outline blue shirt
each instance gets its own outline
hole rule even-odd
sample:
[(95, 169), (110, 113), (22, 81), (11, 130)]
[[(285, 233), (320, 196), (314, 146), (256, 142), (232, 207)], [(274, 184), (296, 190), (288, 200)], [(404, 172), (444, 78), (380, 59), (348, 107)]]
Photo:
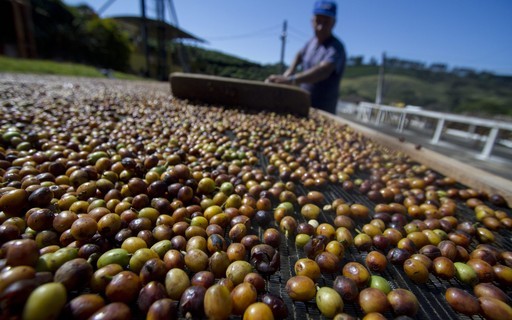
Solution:
[(303, 70), (307, 70), (323, 62), (333, 63), (335, 67), (333, 72), (325, 79), (316, 83), (302, 83), (301, 87), (310, 93), (311, 101), (312, 106), (335, 114), (338, 99), (339, 89), (342, 76), (345, 68), (346, 60), (346, 52), (343, 44), (336, 37), (332, 36), (323, 43), (319, 44), (316, 36), (309, 40), (299, 53), (302, 59), (302, 66)]

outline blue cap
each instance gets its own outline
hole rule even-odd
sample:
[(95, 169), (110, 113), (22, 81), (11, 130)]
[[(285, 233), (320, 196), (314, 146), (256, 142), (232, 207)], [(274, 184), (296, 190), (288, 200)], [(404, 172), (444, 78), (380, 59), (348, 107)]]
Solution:
[(316, 15), (321, 15), (328, 16), (334, 18), (336, 17), (336, 11), (337, 7), (335, 2), (331, 1), (317, 1), (314, 6), (314, 11), (312, 12)]

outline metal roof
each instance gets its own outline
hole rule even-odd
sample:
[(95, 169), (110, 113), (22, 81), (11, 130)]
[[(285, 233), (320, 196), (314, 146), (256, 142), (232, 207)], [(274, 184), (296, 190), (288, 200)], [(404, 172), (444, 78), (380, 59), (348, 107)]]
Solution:
[[(187, 32), (174, 26), (164, 22), (148, 18), (146, 18), (147, 27), (148, 33), (148, 38), (157, 38), (157, 30), (162, 27), (168, 39), (189, 39), (200, 42), (204, 43), (206, 41)], [(143, 21), (142, 17), (136, 16), (116, 16), (111, 18), (115, 20), (129, 25), (134, 28), (133, 32), (139, 32), (142, 25)]]

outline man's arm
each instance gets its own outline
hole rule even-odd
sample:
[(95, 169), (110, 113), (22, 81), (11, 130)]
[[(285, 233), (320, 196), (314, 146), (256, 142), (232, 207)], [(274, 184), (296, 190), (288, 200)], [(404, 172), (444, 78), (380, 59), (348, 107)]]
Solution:
[(324, 61), (319, 64), (309, 69), (299, 73), (295, 75), (295, 83), (315, 83), (328, 78), (331, 73), (335, 70), (335, 65), (331, 62)]
[(289, 67), (283, 74), (283, 76), (288, 77), (295, 73), (295, 70), (296, 72), (298, 66), (301, 64), (302, 60), (302, 56), (300, 52), (298, 53), (297, 53), (294, 59)]
[(283, 75), (272, 75), (265, 81), (270, 82), (286, 84), (313, 83), (315, 83), (325, 79), (336, 69), (334, 63), (325, 61), (305, 71), (295, 74), (294, 73), (297, 67), (300, 63), (301, 59), (299, 55), (297, 55), (293, 62)]
[(292, 76), (295, 72), (302, 61), (302, 57), (299, 51), (295, 57), (288, 69), (281, 75), (271, 75), (264, 81), (268, 82), (286, 84), (295, 84), (295, 80), (294, 82)]

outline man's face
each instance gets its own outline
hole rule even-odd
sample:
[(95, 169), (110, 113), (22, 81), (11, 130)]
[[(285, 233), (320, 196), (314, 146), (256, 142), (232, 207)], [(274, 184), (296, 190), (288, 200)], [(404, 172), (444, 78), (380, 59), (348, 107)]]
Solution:
[(334, 27), (335, 19), (331, 17), (322, 15), (314, 15), (312, 21), (313, 26), (316, 37), (321, 41), (322, 41), (326, 39), (331, 35), (332, 29)]

